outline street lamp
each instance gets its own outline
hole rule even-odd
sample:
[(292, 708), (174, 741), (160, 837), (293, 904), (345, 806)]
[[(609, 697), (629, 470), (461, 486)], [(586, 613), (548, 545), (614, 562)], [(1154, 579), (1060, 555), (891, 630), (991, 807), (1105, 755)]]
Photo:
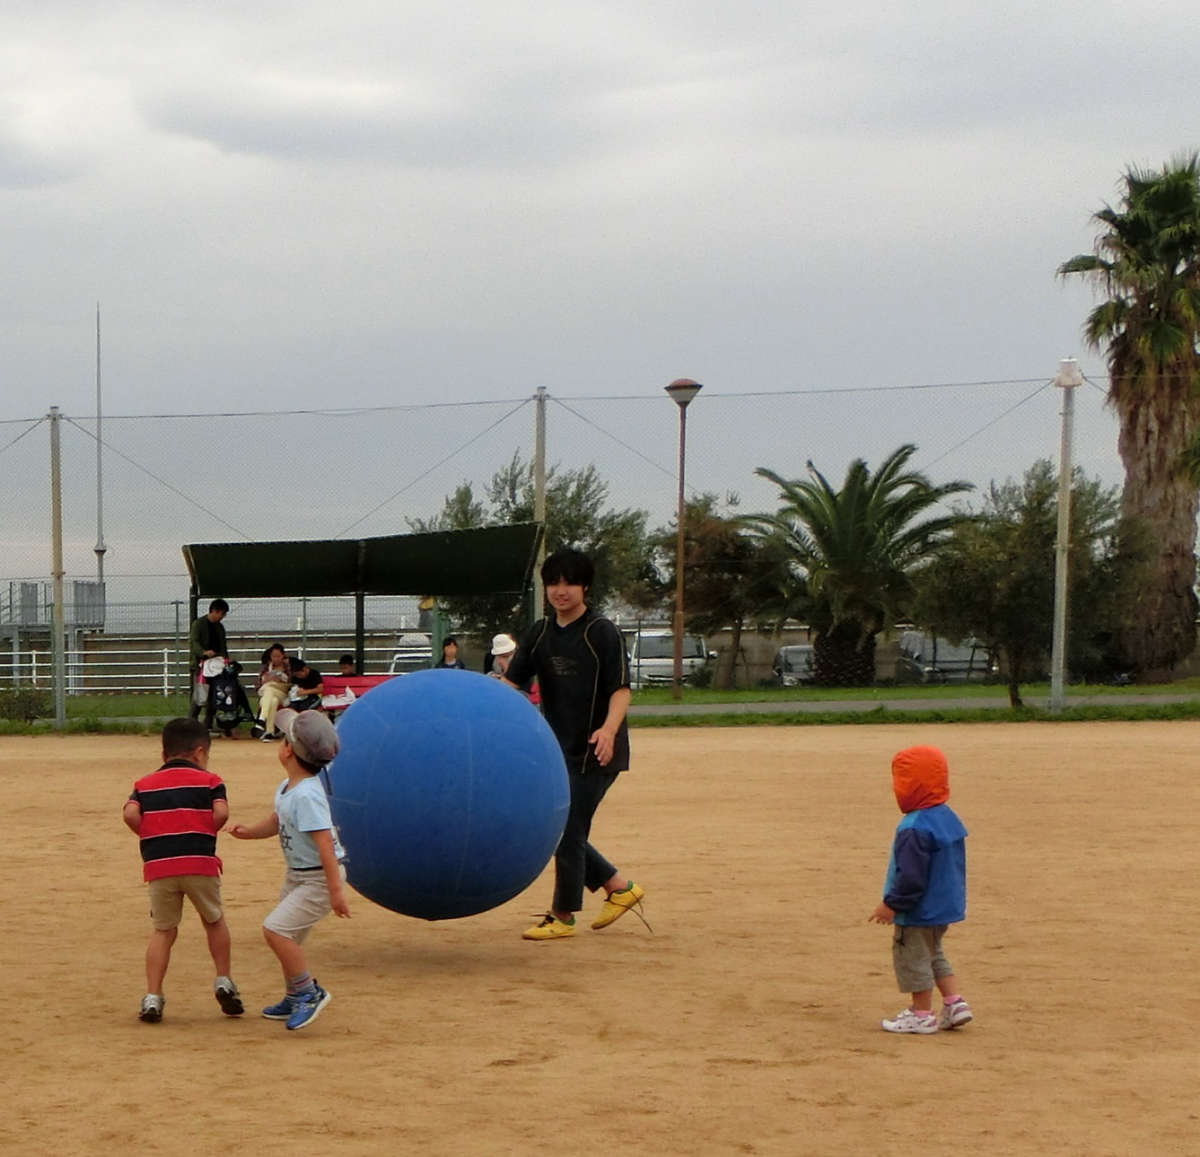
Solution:
[(686, 421), (686, 408), (702, 388), (701, 384), (690, 379), (682, 378), (674, 381), (664, 388), (679, 408), (679, 452), (676, 567), (676, 592), (673, 627), (674, 639), (673, 699), (680, 702), (682, 695), (683, 643), (684, 629), (684, 550)]

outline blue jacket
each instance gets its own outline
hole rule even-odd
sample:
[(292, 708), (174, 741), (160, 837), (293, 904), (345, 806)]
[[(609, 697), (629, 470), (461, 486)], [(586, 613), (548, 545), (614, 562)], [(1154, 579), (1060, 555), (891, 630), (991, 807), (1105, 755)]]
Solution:
[(937, 926), (965, 920), (966, 892), (965, 842), (967, 830), (953, 810), (945, 803), (908, 812), (897, 827), (884, 890), (884, 903), (895, 911), (895, 924), (902, 925)]

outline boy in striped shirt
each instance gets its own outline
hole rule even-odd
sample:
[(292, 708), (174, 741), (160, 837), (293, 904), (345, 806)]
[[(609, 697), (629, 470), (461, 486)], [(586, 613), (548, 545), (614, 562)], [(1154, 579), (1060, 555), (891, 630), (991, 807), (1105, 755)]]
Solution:
[(238, 1017), (244, 1010), (237, 986), (230, 978), (231, 941), (222, 908), (220, 886), (221, 861), (216, 854), (217, 835), (228, 819), (227, 791), (220, 777), (207, 770), (211, 741), (207, 727), (195, 719), (177, 718), (166, 723), (162, 737), (163, 766), (136, 781), (122, 812), (126, 825), (139, 836), (144, 878), (149, 887), (152, 932), (146, 953), (147, 990), (138, 1017), (149, 1024), (161, 1021), (164, 1005), (163, 982), (182, 915), (184, 895), (200, 915), (216, 972), (213, 992), (224, 1014)]

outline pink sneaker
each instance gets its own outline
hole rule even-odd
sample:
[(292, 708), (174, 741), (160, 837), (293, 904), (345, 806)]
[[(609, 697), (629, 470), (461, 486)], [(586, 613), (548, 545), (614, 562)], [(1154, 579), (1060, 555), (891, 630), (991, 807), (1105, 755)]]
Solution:
[(931, 1013), (922, 1016), (909, 1007), (899, 1012), (894, 1019), (884, 1019), (880, 1024), (885, 1031), (894, 1033), (931, 1034), (938, 1032), (938, 1019)]
[(963, 1026), (973, 1020), (973, 1013), (968, 1003), (963, 999), (950, 1004), (944, 1004), (938, 1019), (938, 1027), (942, 1030), (951, 1030)]

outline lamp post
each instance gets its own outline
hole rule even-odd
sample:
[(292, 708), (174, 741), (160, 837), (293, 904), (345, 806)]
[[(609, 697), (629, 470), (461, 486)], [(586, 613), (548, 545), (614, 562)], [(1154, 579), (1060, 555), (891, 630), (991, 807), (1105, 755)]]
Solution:
[(1065, 704), (1066, 629), (1068, 594), (1068, 575), (1074, 398), (1074, 389), (1083, 384), (1083, 377), (1075, 359), (1063, 359), (1053, 385), (1063, 390), (1063, 408), (1061, 414), (1061, 439), (1058, 496), (1055, 581), (1053, 610), (1050, 711), (1054, 714), (1060, 714)]
[(673, 625), (674, 642), (673, 699), (680, 702), (682, 695), (682, 683), (684, 620), (684, 565), (685, 543), (684, 527), (685, 509), (686, 415), (687, 406), (696, 396), (702, 388), (701, 384), (690, 379), (682, 378), (674, 381), (664, 388), (679, 408), (679, 449), (676, 568), (676, 592)]

